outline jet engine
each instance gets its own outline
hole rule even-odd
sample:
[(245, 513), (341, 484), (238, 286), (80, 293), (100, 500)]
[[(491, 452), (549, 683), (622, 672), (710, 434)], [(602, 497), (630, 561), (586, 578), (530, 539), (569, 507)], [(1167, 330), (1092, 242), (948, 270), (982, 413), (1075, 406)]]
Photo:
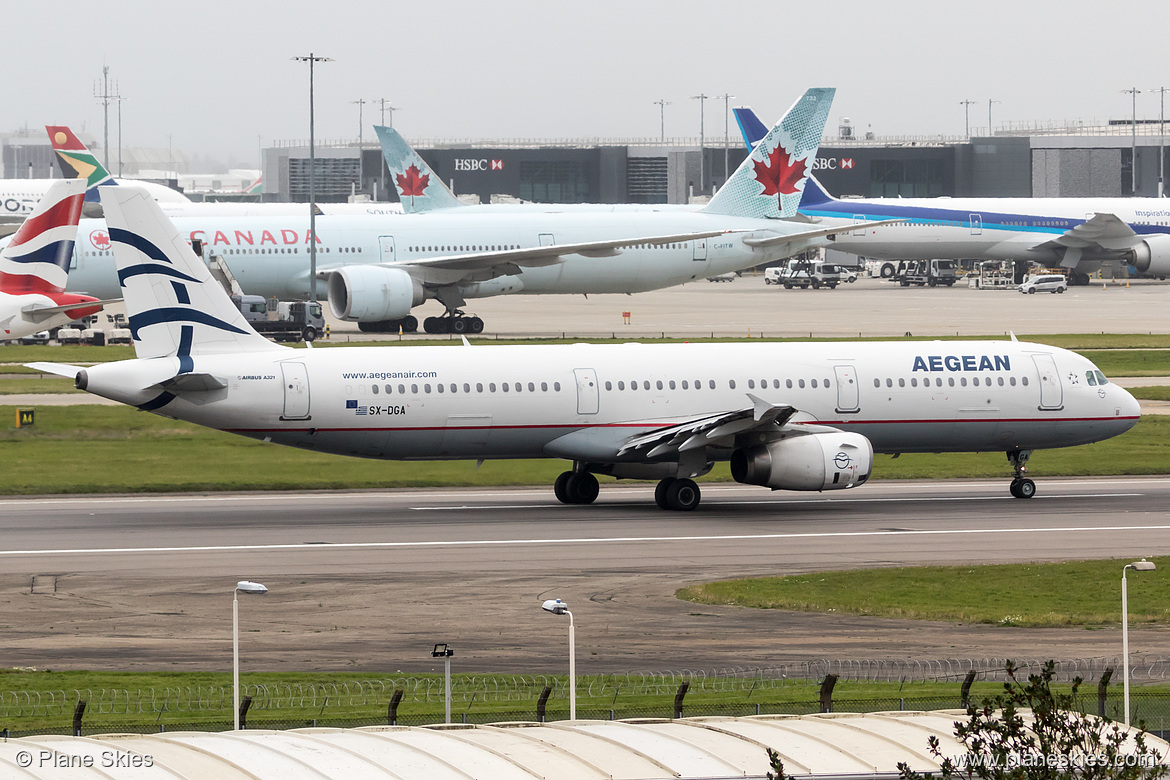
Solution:
[(335, 317), (348, 321), (379, 321), (396, 320), (407, 316), (412, 308), (423, 303), (425, 299), (425, 293), (420, 283), (402, 269), (375, 266), (349, 266), (333, 271), (328, 278), (328, 299), (331, 310)]
[(859, 434), (847, 432), (834, 432), (792, 436), (760, 446), (734, 450), (730, 463), (732, 476), (737, 482), (787, 490), (814, 491), (842, 489), (862, 484), (869, 478), (872, 469), (873, 453), (871, 444), (867, 438)]
[(1162, 277), (1170, 275), (1170, 234), (1146, 235), (1131, 251), (1131, 263), (1140, 272)]

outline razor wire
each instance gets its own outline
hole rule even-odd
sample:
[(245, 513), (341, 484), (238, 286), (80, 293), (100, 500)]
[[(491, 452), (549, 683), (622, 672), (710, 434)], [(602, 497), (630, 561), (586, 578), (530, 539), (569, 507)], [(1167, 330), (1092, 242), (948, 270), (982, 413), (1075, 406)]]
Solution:
[[(813, 687), (830, 674), (843, 681), (913, 683), (960, 682), (973, 670), (980, 681), (1006, 682), (1008, 657), (942, 659), (821, 659), (770, 666), (626, 673), (577, 677), (577, 695), (581, 698), (620, 700), (624, 696), (671, 696), (686, 682), (690, 695), (743, 693), (746, 700), (770, 690), (798, 686)], [(0, 689), (0, 717), (36, 717), (61, 716), (71, 713), (79, 701), (87, 701), (87, 715), (153, 715), (231, 711), (232, 686), (197, 685), (142, 688), (94, 688), (36, 691)], [(445, 680), (440, 676), (398, 676), (380, 679), (309, 683), (250, 683), (241, 685), (241, 696), (252, 696), (251, 711), (330, 710), (384, 707), (396, 690), (402, 690), (404, 703), (438, 703), (444, 700)], [(554, 675), (469, 675), (454, 675), (451, 680), (453, 703), (535, 703), (547, 686), (555, 699), (568, 698), (568, 678)], [(1107, 656), (1055, 661), (1056, 682), (1069, 682), (1078, 677), (1089, 682), (1099, 678), (1107, 668), (1122, 669), (1121, 656)], [(1169, 675), (1170, 660), (1160, 656), (1131, 658), (1131, 678), (1138, 682), (1165, 681)], [(1048, 659), (1012, 658), (1018, 680), (1041, 671)]]

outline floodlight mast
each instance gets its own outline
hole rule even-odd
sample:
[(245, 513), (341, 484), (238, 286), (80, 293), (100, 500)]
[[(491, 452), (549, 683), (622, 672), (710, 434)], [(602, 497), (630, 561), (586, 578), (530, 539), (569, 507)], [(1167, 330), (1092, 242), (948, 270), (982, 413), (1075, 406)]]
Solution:
[(1123, 661), (1123, 691), (1124, 723), (1126, 727), (1130, 727), (1130, 707), (1129, 684), (1130, 677), (1129, 666), (1128, 619), (1126, 570), (1131, 569), (1135, 571), (1149, 571), (1156, 570), (1156, 564), (1143, 558), (1139, 561), (1123, 566), (1122, 585)]
[(569, 619), (569, 659), (570, 705), (570, 721), (576, 721), (575, 659), (575, 633), (573, 616), (566, 603), (559, 599), (547, 600), (541, 605), (543, 610), (556, 615), (567, 615)]
[(445, 707), (445, 723), (451, 723), (451, 659), (454, 651), (447, 643), (436, 643), (432, 652), (432, 657), (436, 658), (441, 657), (444, 659), (444, 669), (445, 691), (444, 697)]

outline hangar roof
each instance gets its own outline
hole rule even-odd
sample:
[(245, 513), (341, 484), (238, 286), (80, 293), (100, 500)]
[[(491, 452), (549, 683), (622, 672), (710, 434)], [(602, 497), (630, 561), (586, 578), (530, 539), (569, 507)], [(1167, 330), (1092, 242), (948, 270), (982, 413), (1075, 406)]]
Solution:
[[(898, 712), (730, 718), (706, 717), (671, 720), (585, 721), (540, 724), (524, 722), (480, 726), (372, 727), (353, 729), (310, 728), (287, 731), (173, 732), (150, 735), (113, 734), (87, 738), (48, 736), (13, 739), (0, 743), (0, 775), (17, 778), (58, 777), (67, 765), (69, 778), (121, 776), (229, 780), (236, 778), (371, 778), (450, 780), (505, 778), (558, 778), (566, 780), (763, 777), (769, 769), (765, 747), (779, 751), (788, 774), (832, 778), (897, 774), (896, 764), (903, 761), (919, 772), (938, 771), (939, 765), (926, 750), (928, 736), (938, 736), (944, 756), (964, 753), (953, 736), (954, 722), (965, 717), (960, 709), (934, 712)], [(1147, 744), (1165, 754), (1170, 745), (1150, 736)], [(141, 768), (118, 771), (128, 764)]]

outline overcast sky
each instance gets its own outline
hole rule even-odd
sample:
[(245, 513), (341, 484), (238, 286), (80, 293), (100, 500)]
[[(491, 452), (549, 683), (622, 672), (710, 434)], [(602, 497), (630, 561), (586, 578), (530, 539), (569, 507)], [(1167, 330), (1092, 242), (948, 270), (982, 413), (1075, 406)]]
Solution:
[[(101, 3), (15, 2), (5, 8), (3, 115), (0, 131), (65, 123), (102, 136), (102, 108), (93, 96), (105, 63), (123, 98), (123, 145), (166, 147), (170, 133), (178, 150), (255, 167), (261, 140), (308, 138), (308, 67), (289, 58), (311, 52), (335, 59), (316, 68), (317, 138), (357, 137), (359, 99), (386, 98), (398, 107), (393, 123), (409, 138), (533, 138), (658, 136), (660, 99), (665, 99), (667, 136), (698, 136), (699, 109), (691, 94), (736, 95), (731, 105), (750, 105), (770, 124), (808, 86), (837, 87), (831, 126), (844, 117), (881, 135), (964, 133), (963, 99), (972, 99), (971, 127), (987, 126), (987, 99), (995, 99), (994, 122), (1129, 117), (1132, 99), (1120, 90), (1170, 85), (1170, 2), (1000, 1), (962, 3), (920, 0), (793, 2), (592, 0), (588, 2), (495, 2), (448, 0), (440, 2), (257, 0), (170, 2), (107, 0)], [(707, 133), (723, 134), (723, 101), (707, 102)], [(1158, 118), (1158, 94), (1138, 95), (1138, 117)], [(380, 115), (374, 104), (365, 105), (366, 139)]]

